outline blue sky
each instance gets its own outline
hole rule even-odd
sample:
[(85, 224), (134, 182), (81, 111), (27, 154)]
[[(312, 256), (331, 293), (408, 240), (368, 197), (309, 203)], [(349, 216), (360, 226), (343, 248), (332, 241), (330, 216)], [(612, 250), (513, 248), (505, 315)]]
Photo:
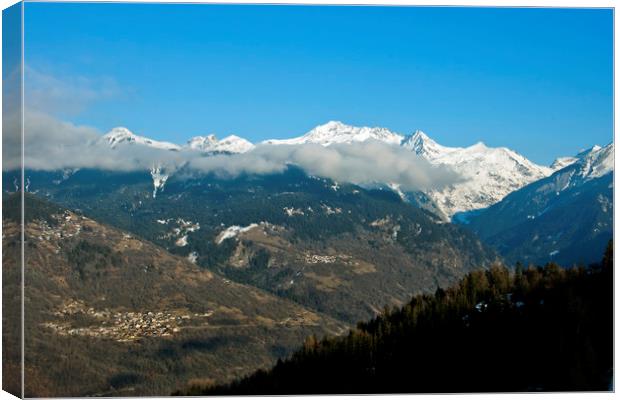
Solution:
[(612, 37), (613, 12), (608, 9), (548, 9), (303, 6), (261, 6), (138, 4), (72, 4), (32, 2), (25, 7), (25, 62), (32, 78), (27, 83), (26, 102), (61, 119), (95, 127), (104, 132), (115, 126), (125, 126), (135, 132), (157, 139), (183, 143), (191, 136), (215, 133), (220, 137), (233, 133), (253, 141), (302, 135), (314, 126), (334, 119), (355, 125), (383, 126), (404, 134), (420, 128), (443, 145), (464, 146), (481, 140), (490, 146), (509, 146), (538, 163), (549, 164), (556, 156), (569, 155), (594, 144), (607, 144), (613, 138)]

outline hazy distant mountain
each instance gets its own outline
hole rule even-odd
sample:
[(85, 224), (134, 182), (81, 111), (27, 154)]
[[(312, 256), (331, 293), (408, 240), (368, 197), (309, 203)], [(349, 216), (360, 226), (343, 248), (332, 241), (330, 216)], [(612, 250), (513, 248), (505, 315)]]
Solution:
[(564, 264), (596, 261), (613, 232), (613, 183), (614, 143), (602, 147), (596, 146), (575, 156), (576, 161), (557, 171), (553, 175), (535, 182), (509, 195), (502, 201), (471, 217), (469, 227), (476, 232), (488, 243), (494, 246), (510, 261), (535, 262), (544, 262), (552, 259)]

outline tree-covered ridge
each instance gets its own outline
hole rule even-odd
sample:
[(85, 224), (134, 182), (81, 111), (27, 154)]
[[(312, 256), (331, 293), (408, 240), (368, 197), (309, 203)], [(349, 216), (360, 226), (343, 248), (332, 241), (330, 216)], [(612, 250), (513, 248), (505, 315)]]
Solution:
[[(37, 196), (142, 238), (232, 281), (256, 287), (349, 324), (372, 317), (386, 304), (400, 306), (416, 294), (451, 285), (468, 272), (500, 261), (497, 253), (480, 242), (474, 234), (459, 226), (441, 223), (435, 216), (406, 202), (390, 190), (373, 190), (308, 175), (298, 168), (292, 167), (281, 173), (261, 176), (243, 175), (233, 178), (175, 172), (153, 198), (153, 179), (148, 173), (126, 173), (89, 170), (79, 170), (65, 176), (59, 172), (28, 171), (29, 187)], [(253, 230), (220, 240), (228, 229), (253, 227)]]
[(564, 269), (555, 264), (525, 269), (519, 266), (513, 271), (500, 267), (470, 273), (456, 285), (446, 290), (438, 289), (434, 295), (418, 295), (402, 308), (390, 310), (366, 323), (361, 323), (345, 337), (308, 338), (301, 349), (269, 371), (261, 370), (244, 379), (225, 386), (190, 388), (186, 394), (276, 394), (438, 392), (609, 390), (613, 374), (613, 249), (611, 241), (602, 262), (587, 268)]

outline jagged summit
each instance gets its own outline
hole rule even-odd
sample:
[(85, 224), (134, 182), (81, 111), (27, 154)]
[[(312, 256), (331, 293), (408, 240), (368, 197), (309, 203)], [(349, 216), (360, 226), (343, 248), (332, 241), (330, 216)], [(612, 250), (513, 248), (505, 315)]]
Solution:
[(460, 149), (460, 148), (442, 146), (429, 137), (426, 133), (420, 130), (416, 130), (413, 134), (407, 136), (402, 140), (401, 145), (403, 147), (410, 150), (416, 154), (425, 158), (428, 160), (434, 160), (444, 155)]
[[(374, 140), (406, 149), (434, 165), (452, 168), (461, 177), (459, 181), (443, 188), (429, 191), (424, 194), (435, 203), (439, 214), (447, 221), (456, 213), (485, 208), (500, 201), (508, 194), (539, 179), (546, 177), (582, 159), (590, 160), (589, 164), (583, 164), (583, 175), (600, 174), (608, 169), (607, 163), (597, 163), (588, 155), (596, 153), (602, 149), (598, 145), (584, 151), (575, 157), (565, 157), (557, 159), (550, 167), (535, 164), (520, 154), (505, 147), (490, 147), (481, 141), (467, 147), (450, 147), (441, 145), (420, 129), (408, 135), (403, 135), (382, 127), (352, 126), (336, 119), (315, 127), (302, 136), (286, 139), (265, 140), (262, 144), (283, 145), (318, 144), (324, 146), (348, 144)], [(233, 134), (219, 141), (215, 135), (197, 136), (192, 138), (182, 147), (169, 143), (156, 141), (136, 135), (126, 128), (118, 127), (101, 137), (111, 148), (125, 144), (141, 144), (163, 149), (187, 151), (199, 151), (207, 154), (228, 153), (243, 153), (254, 149), (253, 143)]]
[(581, 150), (574, 156), (562, 157), (556, 158), (550, 167), (554, 172), (561, 170), (566, 167), (577, 163), (582, 165), (586, 159), (591, 160), (595, 155), (602, 156), (600, 165), (602, 169), (599, 171), (608, 171), (609, 165), (606, 164), (606, 160), (609, 160), (608, 156), (610, 155), (609, 150), (611, 148), (611, 169), (613, 169), (613, 143), (603, 147), (596, 145), (589, 148)]
[(219, 141), (214, 134), (204, 136), (196, 136), (187, 141), (187, 147), (190, 149), (205, 152), (216, 152), (239, 153), (243, 153), (251, 150), (254, 146), (252, 143), (235, 135), (230, 135)]
[(448, 166), (461, 175), (462, 180), (439, 190), (433, 190), (426, 194), (436, 203), (438, 209), (448, 218), (452, 217), (455, 213), (485, 208), (499, 201), (509, 193), (543, 177), (550, 175), (552, 170), (546, 167), (537, 165), (518, 153), (504, 147), (489, 147), (481, 141), (467, 147), (448, 147), (440, 145), (422, 131), (417, 131), (404, 139), (401, 145), (434, 164)]
[(124, 127), (115, 127), (106, 134), (102, 136), (102, 139), (108, 142), (110, 146), (114, 148), (117, 144), (125, 142), (129, 143), (136, 141), (137, 136), (133, 134), (130, 130)]
[(254, 148), (253, 144), (247, 140), (236, 135), (230, 135), (220, 140), (218, 144), (221, 151), (226, 151), (234, 153), (243, 153), (249, 151)]
[(570, 157), (560, 157), (556, 158), (550, 166), (550, 167), (553, 171), (557, 171), (566, 167), (572, 164), (578, 160), (578, 158), (576, 157), (572, 157), (568, 156)]
[(207, 152), (215, 152), (242, 153), (251, 150), (254, 146), (252, 143), (235, 135), (230, 135), (219, 141), (214, 134), (193, 137), (187, 141), (186, 145), (182, 146), (167, 142), (155, 140), (135, 134), (125, 127), (117, 127), (100, 137), (99, 142), (107, 145), (113, 149), (123, 145), (144, 145), (152, 148), (178, 151), (183, 149)]
[(589, 180), (603, 176), (613, 171), (614, 167), (614, 144), (611, 143), (604, 147), (594, 146), (589, 151), (580, 153), (579, 158), (574, 164), (577, 170), (577, 175), (584, 180)]
[(328, 146), (334, 144), (346, 144), (356, 142), (362, 142), (371, 139), (378, 140), (390, 144), (399, 145), (402, 140), (403, 136), (385, 128), (377, 127), (357, 127), (345, 124), (339, 121), (330, 121), (312, 129), (304, 135), (296, 138), (279, 140), (268, 140), (262, 143), (275, 145), (282, 144), (287, 144), (291, 145), (300, 144), (319, 144), (324, 146)]
[(150, 147), (168, 150), (179, 150), (180, 146), (172, 143), (154, 140), (141, 136), (135, 134), (125, 127), (115, 127), (109, 132), (102, 136), (101, 140), (109, 145), (113, 149), (122, 144), (138, 144), (150, 146)]
[(218, 141), (216, 136), (213, 134), (205, 136), (196, 136), (189, 139), (186, 146), (192, 149), (201, 150), (207, 147), (215, 145)]

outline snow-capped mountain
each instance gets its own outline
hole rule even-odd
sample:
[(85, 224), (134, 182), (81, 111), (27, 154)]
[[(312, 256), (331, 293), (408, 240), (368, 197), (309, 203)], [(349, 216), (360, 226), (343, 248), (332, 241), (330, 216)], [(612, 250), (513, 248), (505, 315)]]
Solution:
[(201, 136), (197, 136), (190, 139), (185, 146), (180, 146), (176, 144), (167, 142), (154, 140), (146, 137), (137, 135), (133, 133), (128, 129), (123, 127), (116, 127), (101, 137), (98, 142), (106, 144), (113, 149), (125, 144), (130, 145), (142, 145), (158, 149), (171, 150), (178, 151), (184, 149), (213, 153), (217, 152), (238, 153), (243, 153), (251, 150), (254, 146), (252, 143), (235, 135), (231, 135), (219, 141), (215, 135)]
[[(459, 218), (472, 211), (483, 209), (500, 201), (508, 194), (574, 163), (582, 156), (558, 158), (550, 167), (537, 165), (521, 155), (505, 147), (491, 148), (480, 142), (468, 147), (449, 147), (438, 144), (421, 130), (405, 136), (382, 127), (358, 127), (347, 125), (338, 121), (330, 121), (311, 130), (302, 136), (290, 139), (276, 140), (266, 140), (261, 144), (280, 145), (320, 144), (324, 146), (362, 142), (373, 139), (395, 146), (400, 146), (424, 158), (432, 164), (446, 166), (461, 174), (462, 180), (440, 190), (429, 190), (424, 193), (424, 205), (447, 221), (455, 216)], [(225, 153), (244, 153), (254, 149), (254, 144), (233, 134), (219, 141), (215, 135), (193, 137), (183, 146), (154, 140), (134, 134), (125, 128), (115, 128), (100, 139), (112, 148), (125, 144), (139, 144), (161, 149), (181, 151), (197, 151), (208, 154)], [(417, 199), (419, 194), (404, 193), (400, 189), (396, 190), (402, 198)]]
[(575, 164), (578, 169), (577, 176), (585, 181), (603, 176), (613, 171), (614, 165), (614, 144), (612, 143), (604, 147), (595, 146), (588, 150), (579, 154), (577, 157), (577, 161)]
[(554, 172), (564, 168), (567, 166), (572, 164), (578, 160), (578, 157), (560, 157), (556, 159), (555, 159), (553, 163), (549, 166)]
[(402, 135), (393, 132), (385, 128), (375, 127), (356, 127), (344, 124), (338, 121), (331, 121), (327, 123), (316, 127), (304, 135), (296, 138), (279, 140), (275, 139), (265, 141), (262, 143), (277, 145), (285, 144), (289, 145), (310, 144), (319, 144), (324, 146), (328, 146), (334, 144), (347, 144), (355, 142), (362, 142), (371, 139), (382, 141), (389, 144), (399, 145), (403, 139)]
[(435, 142), (421, 130), (416, 130), (414, 133), (403, 138), (401, 142), (401, 146), (414, 152), (430, 161), (433, 161), (439, 158), (455, 151), (462, 150), (462, 148), (455, 148), (442, 146)]
[(510, 194), (500, 202), (472, 217), (468, 226), (489, 243), (497, 247), (510, 261), (543, 262), (550, 258), (566, 264), (582, 261), (586, 263), (597, 260), (612, 234), (613, 226), (613, 183), (614, 143), (602, 147), (596, 146), (577, 155), (573, 163), (540, 180)]
[(550, 168), (538, 165), (519, 154), (505, 147), (494, 148), (488, 147), (481, 142), (468, 147), (448, 147), (440, 145), (421, 131), (417, 131), (410, 136), (404, 138), (401, 145), (436, 165), (445, 165), (451, 167), (463, 177), (462, 181), (439, 190), (432, 190), (426, 193), (436, 204), (439, 209), (444, 213), (444, 217), (451, 217), (457, 213), (485, 208), (499, 201), (511, 192), (539, 179), (546, 177), (553, 172)]
[(139, 145), (143, 145), (155, 148), (167, 150), (179, 150), (180, 146), (172, 143), (153, 140), (146, 137), (140, 136), (133, 133), (128, 129), (123, 127), (116, 127), (101, 137), (100, 140), (103, 143), (107, 143), (111, 148), (115, 148), (120, 145), (127, 144), (132, 145), (136, 144)]
[(524, 186), (529, 183), (547, 176), (554, 172), (551, 168), (537, 165), (519, 154), (507, 148), (489, 148), (480, 142), (469, 147), (448, 147), (438, 144), (422, 131), (415, 131), (412, 135), (404, 136), (384, 128), (354, 127), (334, 120), (326, 124), (318, 126), (301, 137), (282, 140), (269, 140), (262, 143), (271, 144), (299, 144), (314, 143), (326, 146), (335, 144), (361, 142), (371, 139), (382, 141), (389, 144), (403, 147), (424, 158), (432, 164), (449, 166), (463, 176), (463, 181), (440, 190), (429, 191), (425, 194), (435, 203), (434, 209), (444, 219), (449, 220), (455, 213), (485, 208), (499, 201), (509, 193)]
[(235, 153), (244, 153), (254, 148), (253, 144), (245, 139), (239, 137), (235, 135), (228, 136), (219, 141), (215, 135), (209, 135), (207, 136), (196, 136), (187, 141), (187, 147), (193, 150), (210, 153), (220, 152)]
[(556, 195), (566, 190), (583, 185), (585, 182), (602, 177), (612, 172), (614, 167), (614, 144), (612, 143), (604, 147), (596, 146), (577, 155), (574, 162), (566, 167), (557, 171), (544, 181), (541, 181), (537, 189), (537, 193), (555, 193)]
[[(243, 153), (252, 149), (254, 145), (248, 141), (237, 136), (231, 135), (219, 141), (215, 135), (201, 136), (197, 136), (190, 139), (185, 146), (180, 146), (172, 143), (155, 140), (132, 133), (129, 129), (122, 127), (116, 127), (98, 139), (95, 144), (99, 146), (108, 146), (112, 149), (116, 149), (122, 146), (144, 146), (159, 150), (182, 151), (198, 151), (206, 153)], [(160, 159), (153, 159), (153, 166), (150, 171), (153, 181), (154, 188), (153, 193), (153, 198), (155, 198), (158, 192), (163, 191), (165, 183), (169, 177), (165, 163)]]
[(216, 145), (217, 145), (218, 141), (215, 135), (211, 134), (206, 136), (195, 136), (188, 140), (186, 146), (191, 149), (201, 151), (206, 151)]

